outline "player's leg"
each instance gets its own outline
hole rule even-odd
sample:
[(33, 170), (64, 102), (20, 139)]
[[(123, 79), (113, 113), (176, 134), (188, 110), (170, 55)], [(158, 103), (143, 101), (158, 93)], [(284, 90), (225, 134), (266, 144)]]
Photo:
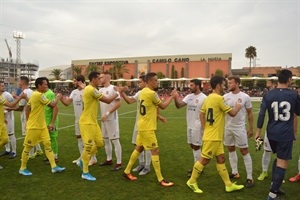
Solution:
[(14, 120), (14, 116), (12, 112), (10, 118), (10, 119), (7, 124), (7, 127), (9, 138), (10, 143), (11, 147), (11, 151), (9, 157), (11, 159), (15, 158), (16, 156), (16, 140), (15, 133)]
[(32, 173), (31, 172), (27, 170), (27, 164), (29, 157), (29, 153), (30, 151), (37, 142), (37, 137), (38, 137), (40, 133), (39, 131), (41, 130), (32, 129), (28, 129), (26, 133), (26, 134), (23, 145), (24, 146), (21, 157), (21, 164), (20, 168), (19, 173), (23, 175), (28, 176), (32, 175)]
[(110, 170), (113, 171), (117, 171), (121, 169), (122, 169), (122, 150), (119, 138), (120, 138), (119, 125), (119, 124), (118, 120), (110, 120), (112, 121), (107, 121), (107, 129), (109, 138), (114, 146), (115, 155), (117, 160), (116, 163), (116, 165)]
[(151, 169), (150, 164), (151, 166), (152, 156), (151, 151), (149, 150), (144, 150), (140, 155), (140, 157), (142, 153), (145, 157), (145, 166), (139, 174), (140, 175), (145, 175), (149, 173)]
[(262, 157), (262, 173), (259, 175), (258, 180), (262, 181), (263, 180), (267, 177), (268, 177), (268, 168), (271, 161), (272, 151), (269, 141), (267, 137), (267, 133), (266, 131), (264, 138), (264, 151)]
[[(0, 148), (7, 144), (8, 142), (8, 137), (6, 127), (5, 125), (0, 125)], [(0, 169), (4, 169), (3, 168), (0, 164)]]
[[(142, 151), (140, 154), (138, 160), (139, 158), (139, 165), (133, 169), (131, 170), (134, 172), (138, 172), (142, 171), (145, 166), (145, 151)], [(135, 122), (135, 124), (132, 137), (132, 145), (133, 143), (135, 147), (136, 145), (136, 141), (138, 132), (137, 129), (137, 125)], [(150, 161), (151, 159), (151, 151), (150, 153)]]
[(107, 126), (105, 122), (101, 122), (101, 129), (103, 136), (103, 140), (104, 140), (106, 156), (107, 156), (106, 160), (102, 163), (98, 164), (101, 166), (111, 165), (113, 164), (112, 159), (112, 147), (111, 142), (109, 138), (108, 133), (106, 126)]
[(230, 178), (239, 178), (240, 176), (238, 172), (238, 159), (235, 147), (236, 144), (235, 139), (234, 131), (232, 130), (225, 129), (224, 136), (224, 145), (227, 146), (229, 155), (229, 161), (231, 169)]

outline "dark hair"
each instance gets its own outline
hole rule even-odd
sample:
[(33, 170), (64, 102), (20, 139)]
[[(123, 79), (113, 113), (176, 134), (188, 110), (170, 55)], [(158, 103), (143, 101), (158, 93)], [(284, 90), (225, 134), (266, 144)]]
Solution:
[(141, 78), (144, 83), (145, 81), (145, 75), (141, 75), (139, 78), (140, 80)]
[(75, 78), (76, 80), (80, 82), (85, 83), (85, 77), (82, 75), (77, 75)]
[(198, 79), (192, 79), (190, 82), (194, 83), (195, 85), (200, 87), (201, 85), (201, 81)]
[(223, 82), (224, 81), (226, 80), (224, 77), (216, 75), (217, 76), (213, 76), (210, 80), (210, 84), (212, 88), (212, 89), (216, 89), (216, 87), (219, 83), (221, 85)]
[(108, 75), (113, 76), (111, 75), (113, 74), (108, 71), (104, 71), (106, 72), (102, 72), (101, 74)]
[(145, 77), (145, 82), (148, 83), (148, 81), (152, 78), (157, 75), (157, 74), (153, 72), (150, 72), (146, 74)]
[(283, 69), (279, 71), (278, 78), (278, 82), (284, 84), (288, 82), (289, 78), (292, 78), (292, 72), (290, 70), (286, 69)]
[(101, 74), (100, 73), (96, 71), (92, 71), (92, 73), (91, 71), (88, 77), (91, 82), (92, 80), (93, 79), (99, 77), (97, 76)]
[(29, 84), (29, 78), (26, 76), (20, 76), (20, 80), (25, 82), (26, 86), (27, 85)]
[(236, 84), (237, 82), (240, 86), (240, 81), (241, 83), (240, 78), (240, 77), (234, 75), (230, 75), (228, 78), (228, 80), (234, 80)]
[(0, 83), (4, 83), (5, 82), (0, 80)]
[(35, 81), (35, 87), (38, 88), (38, 85), (42, 85), (44, 80), (47, 81), (47, 85), (49, 80), (45, 77), (38, 77)]

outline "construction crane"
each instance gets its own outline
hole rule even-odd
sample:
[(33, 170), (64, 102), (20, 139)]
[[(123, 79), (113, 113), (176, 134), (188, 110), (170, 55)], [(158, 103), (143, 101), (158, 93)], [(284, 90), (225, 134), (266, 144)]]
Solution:
[(7, 41), (5, 38), (5, 42), (8, 49), (9, 53), (10, 62), (12, 62), (12, 55), (10, 46), (9, 46)]

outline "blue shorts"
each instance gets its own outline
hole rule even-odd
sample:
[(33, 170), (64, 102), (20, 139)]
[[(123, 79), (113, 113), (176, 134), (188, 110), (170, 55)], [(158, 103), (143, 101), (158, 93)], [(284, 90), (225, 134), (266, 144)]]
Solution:
[(292, 153), (293, 141), (278, 141), (270, 140), (269, 138), (269, 141), (272, 151), (275, 155), (275, 153), (277, 154), (277, 158), (284, 160), (291, 160), (292, 158)]

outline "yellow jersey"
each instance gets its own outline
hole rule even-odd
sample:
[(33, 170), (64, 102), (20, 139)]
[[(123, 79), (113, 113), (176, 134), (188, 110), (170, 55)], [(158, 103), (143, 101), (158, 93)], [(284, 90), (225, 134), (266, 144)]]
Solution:
[(81, 124), (95, 124), (99, 123), (97, 121), (99, 103), (99, 99), (101, 99), (103, 95), (99, 92), (99, 90), (94, 87), (90, 85), (89, 85), (84, 89), (83, 94), (83, 109), (79, 122)]
[(4, 111), (4, 105), (6, 102), (6, 101), (2, 96), (1, 94), (0, 96), (0, 125), (4, 125), (5, 124)]
[(44, 106), (49, 104), (50, 102), (45, 96), (43, 93), (36, 91), (34, 91), (31, 96), (27, 105), (30, 106), (31, 111), (30, 112), (26, 126), (27, 129), (43, 129), (47, 127), (45, 119), (45, 110)]
[(138, 111), (137, 109), (138, 115), (138, 121), (137, 128), (138, 126), (138, 131), (147, 131), (156, 130), (157, 128), (157, 106), (161, 101), (156, 92), (147, 87), (143, 88), (145, 89), (142, 89), (138, 98)]
[(229, 106), (225, 104), (224, 97), (215, 93), (211, 93), (205, 100), (200, 111), (201, 112), (205, 114), (205, 125), (203, 137), (203, 141), (221, 141), (223, 140), (225, 124), (225, 117), (226, 113), (233, 109)]

